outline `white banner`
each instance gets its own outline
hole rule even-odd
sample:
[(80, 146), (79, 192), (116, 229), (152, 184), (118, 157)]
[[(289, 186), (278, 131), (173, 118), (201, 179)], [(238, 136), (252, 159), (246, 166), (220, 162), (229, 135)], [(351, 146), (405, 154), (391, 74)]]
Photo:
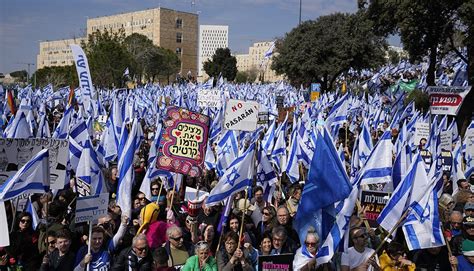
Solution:
[(36, 154), (43, 149), (49, 149), (50, 179), (50, 189), (63, 189), (65, 184), (66, 172), (66, 167), (68, 159), (69, 149), (69, 144), (68, 140), (62, 140), (49, 138), (47, 139), (41, 139), (37, 138), (33, 139), (15, 139), (8, 138), (4, 139), (0, 139), (0, 184), (3, 184), (8, 178), (12, 176)]
[(463, 87), (458, 87), (450, 86), (452, 87), (436, 86), (430, 86), (427, 90), (429, 94), (430, 100), (430, 110), (431, 114), (446, 115), (457, 115), (458, 112), (466, 95), (470, 92), (471, 86)]
[(258, 102), (250, 101), (245, 102), (238, 100), (229, 100), (226, 106), (225, 117), (224, 128), (228, 130), (255, 131), (256, 129), (258, 118), (259, 105)]
[(430, 130), (429, 123), (420, 122), (416, 122), (415, 127), (414, 140), (414, 144), (415, 146), (419, 146), (420, 144), (420, 140), (423, 139), (428, 140), (430, 137)]
[(95, 91), (93, 86), (92, 81), (91, 75), (86, 55), (80, 46), (75, 44), (70, 45), (74, 59), (80, 86), (81, 90), (82, 98), (86, 110), (88, 109), (90, 104), (90, 100), (95, 97)]
[(10, 245), (9, 236), (9, 232), (7, 220), (7, 216), (5, 206), (3, 201), (0, 201), (0, 247), (7, 247)]
[(219, 108), (222, 106), (221, 103), (221, 98), (220, 91), (216, 89), (212, 89), (208, 90), (200, 90), (198, 93), (197, 105), (201, 107), (214, 107)]
[(89, 221), (94, 222), (99, 218), (107, 214), (109, 198), (109, 194), (107, 193), (97, 195), (84, 197), (78, 197), (76, 204), (76, 214), (75, 223), (87, 222)]
[(452, 150), (452, 131), (450, 130), (448, 131), (441, 131), (440, 134), (440, 146), (442, 150), (449, 151), (451, 152)]
[(195, 188), (194, 188), (186, 186), (185, 195), (185, 200), (190, 201), (197, 201), (195, 200), (203, 201), (207, 196), (208, 198), (209, 193), (205, 191), (200, 190), (198, 194), (195, 194), (199, 191)]

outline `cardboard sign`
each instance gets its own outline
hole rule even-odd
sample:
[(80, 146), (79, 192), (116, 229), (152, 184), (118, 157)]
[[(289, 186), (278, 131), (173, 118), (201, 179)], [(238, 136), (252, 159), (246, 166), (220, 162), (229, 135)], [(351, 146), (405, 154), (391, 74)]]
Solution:
[(425, 164), (427, 170), (428, 172), (430, 168), (433, 161), (432, 154), (430, 151), (424, 149), (420, 151), (420, 154), (422, 159)]
[(452, 151), (452, 140), (453, 134), (452, 136), (452, 131), (441, 131), (440, 134), (440, 146), (442, 150), (451, 151)]
[(321, 84), (319, 83), (312, 83), (311, 86), (311, 97), (310, 95), (311, 102), (313, 102), (317, 100), (319, 98), (320, 94)]
[(426, 89), (429, 95), (430, 105), (430, 110), (431, 114), (448, 115), (457, 115), (458, 111), (462, 104), (465, 97), (469, 92), (471, 90), (471, 86), (464, 87), (456, 86), (447, 87), (441, 86), (431, 86)]
[(451, 172), (453, 164), (453, 157), (451, 152), (449, 151), (442, 150), (441, 152), (439, 164), (441, 164), (441, 167), (443, 171)]
[(259, 256), (258, 259), (258, 270), (265, 271), (276, 271), (274, 270), (283, 271), (292, 271), (293, 269), (293, 265), (294, 255), (293, 253), (291, 254), (284, 254), (268, 256)]
[(429, 123), (420, 122), (416, 122), (415, 127), (414, 141), (414, 145), (419, 146), (420, 144), (420, 140), (423, 139), (428, 140), (430, 137), (430, 130)]
[(87, 222), (89, 221), (93, 222), (97, 220), (102, 216), (107, 214), (109, 199), (109, 193), (103, 193), (101, 194), (92, 196), (82, 197), (78, 197), (76, 201), (76, 212), (75, 223)]
[(188, 175), (192, 177), (197, 177), (201, 175), (204, 168), (205, 153), (207, 144), (209, 127), (209, 117), (204, 115), (181, 108), (172, 106), (167, 108), (166, 117), (164, 123), (164, 127), (161, 138), (156, 166), (159, 169)]
[(225, 129), (229, 130), (252, 131), (256, 130), (258, 115), (259, 106), (258, 102), (252, 101), (245, 102), (240, 100), (229, 100), (226, 106), (224, 126)]
[(386, 192), (362, 190), (361, 195), (361, 206), (366, 208), (365, 216), (371, 227), (376, 228), (378, 227), (378, 223), (376, 221), (382, 210), (385, 206), (388, 201), (390, 194)]
[(203, 107), (214, 107), (219, 108), (222, 106), (221, 102), (221, 98), (220, 91), (216, 89), (213, 89), (209, 90), (203, 90), (199, 91), (198, 96), (197, 102), (198, 106)]
[(269, 112), (267, 111), (265, 112), (260, 112), (258, 113), (258, 117), (257, 124), (268, 124), (269, 120)]
[(466, 145), (466, 156), (474, 156), (474, 129), (468, 129), (465, 134), (464, 140)]
[(62, 189), (64, 188), (66, 173), (66, 167), (68, 159), (69, 149), (69, 144), (68, 140), (62, 140), (49, 138), (47, 139), (14, 139), (8, 138), (6, 139), (0, 139), (0, 183), (2, 183), (8, 178), (12, 176), (36, 154), (41, 150), (46, 148), (49, 149), (50, 179), (50, 189)]

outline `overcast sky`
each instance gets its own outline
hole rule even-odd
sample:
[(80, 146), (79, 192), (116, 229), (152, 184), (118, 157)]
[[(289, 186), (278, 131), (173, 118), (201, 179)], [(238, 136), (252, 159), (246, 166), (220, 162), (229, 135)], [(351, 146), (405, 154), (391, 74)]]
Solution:
[[(97, 17), (158, 7), (162, 7), (199, 14), (199, 24), (216, 24), (229, 26), (229, 46), (232, 52), (241, 53), (248, 53), (248, 47), (254, 42), (271, 40), (283, 36), (298, 24), (299, 14), (299, 0), (159, 0), (43, 0), (0, 0), (0, 73), (8, 73), (16, 70), (27, 69), (27, 63), (36, 63), (36, 57), (39, 51), (39, 41), (65, 39), (84, 35), (87, 17)], [(357, 0), (302, 0), (302, 20), (315, 19), (319, 16), (326, 15), (336, 12), (355, 12), (357, 8)], [(37, 66), (31, 66), (31, 73), (35, 70)]]

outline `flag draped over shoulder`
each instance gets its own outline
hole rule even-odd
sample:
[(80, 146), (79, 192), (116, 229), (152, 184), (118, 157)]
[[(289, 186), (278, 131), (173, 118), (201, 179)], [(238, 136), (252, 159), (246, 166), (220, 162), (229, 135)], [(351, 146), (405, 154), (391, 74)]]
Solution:
[(19, 170), (0, 187), (0, 200), (4, 201), (12, 199), (24, 193), (43, 193), (48, 191), (50, 182), (49, 175), (49, 153), (48, 149), (43, 149), (34, 156)]
[[(325, 128), (323, 134), (319, 133), (316, 142), (315, 151), (311, 163), (309, 171), (309, 177), (304, 187), (300, 203), (296, 215), (294, 223), (294, 228), (298, 231), (300, 239), (304, 241), (308, 227), (312, 226), (321, 234), (321, 226), (326, 222), (318, 220), (321, 216), (317, 213), (323, 209), (329, 207), (334, 207), (334, 203), (343, 200), (349, 196), (352, 188), (345, 170), (336, 150), (331, 137)], [(319, 235), (324, 239), (326, 236)], [(332, 225), (333, 221), (327, 223)]]

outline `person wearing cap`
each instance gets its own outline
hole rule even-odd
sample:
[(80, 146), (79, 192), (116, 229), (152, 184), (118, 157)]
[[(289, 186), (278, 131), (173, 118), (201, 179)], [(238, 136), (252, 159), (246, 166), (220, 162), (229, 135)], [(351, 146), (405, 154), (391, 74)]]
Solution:
[(474, 270), (474, 241), (470, 240), (464, 240), (462, 243), (462, 254), (458, 256), (454, 256), (450, 257), (450, 261), (452, 265), (457, 265), (457, 270), (460, 271), (470, 271)]
[(347, 271), (355, 269), (360, 270), (379, 270), (378, 259), (375, 255), (375, 260), (369, 257), (375, 252), (374, 249), (368, 247), (369, 234), (368, 234), (366, 229), (361, 227), (355, 227), (350, 230), (350, 237), (354, 245), (341, 255), (341, 271)]
[(462, 234), (460, 234), (451, 239), (451, 246), (453, 255), (458, 256), (462, 254), (462, 244), (464, 240), (469, 240), (474, 241), (474, 216), (466, 216), (462, 221)]
[(474, 216), (474, 203), (472, 202), (467, 202), (464, 206), (464, 215), (467, 216)]

